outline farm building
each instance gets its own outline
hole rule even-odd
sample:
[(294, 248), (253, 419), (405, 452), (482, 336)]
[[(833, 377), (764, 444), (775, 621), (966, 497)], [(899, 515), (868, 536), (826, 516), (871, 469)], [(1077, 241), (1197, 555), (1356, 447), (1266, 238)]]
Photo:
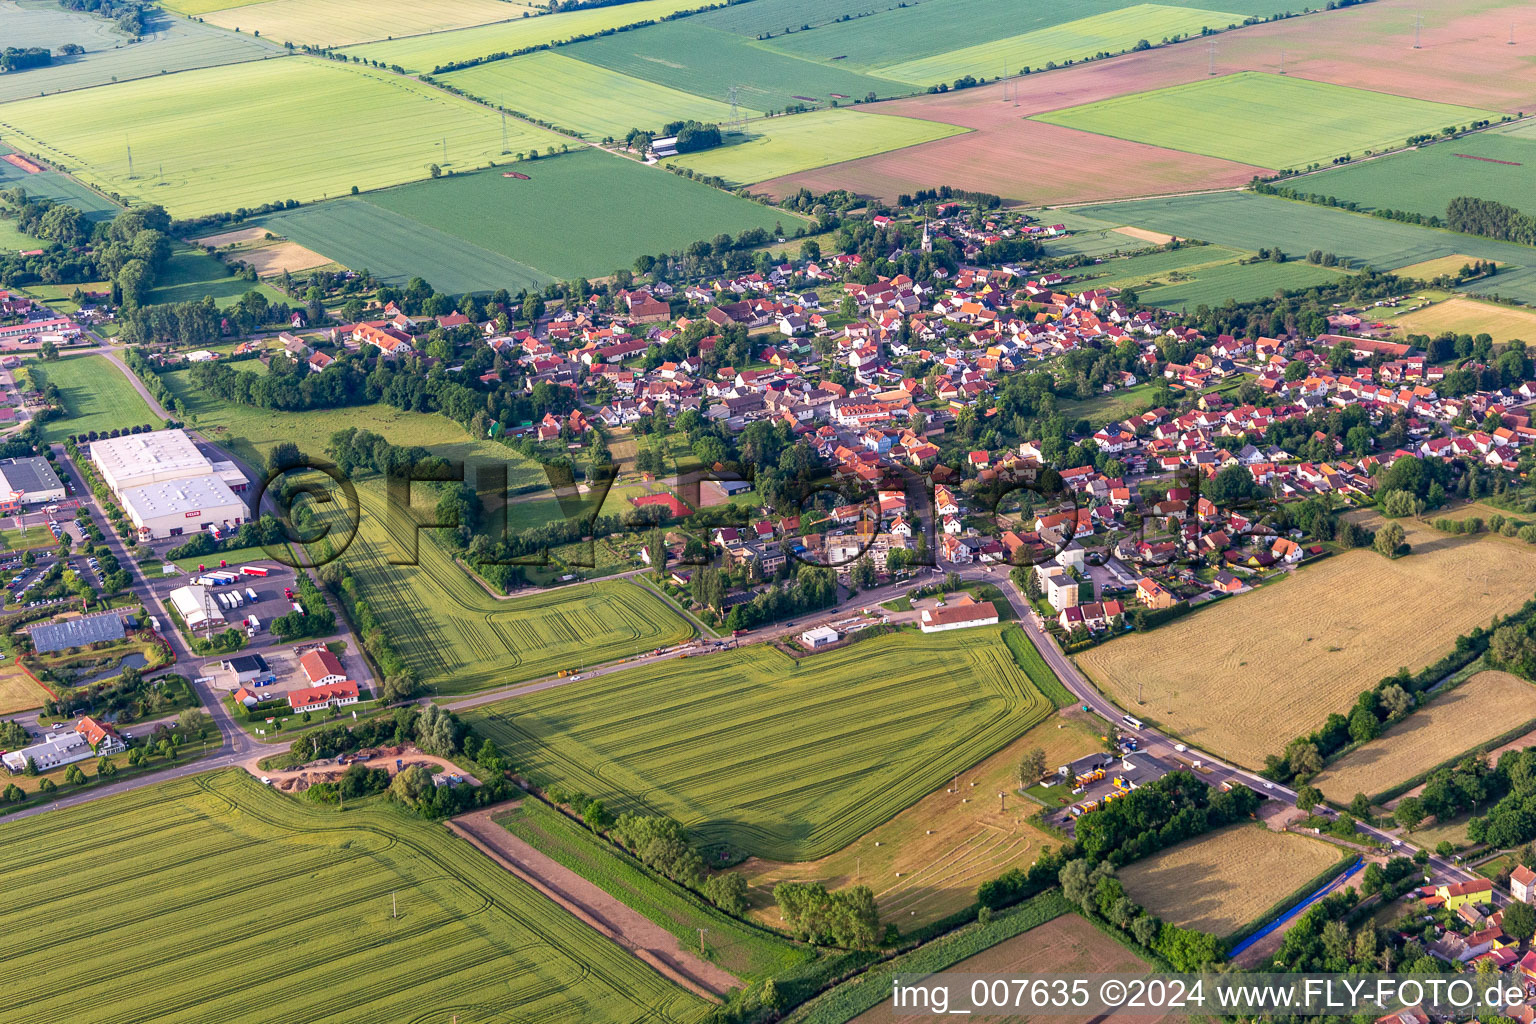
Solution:
[(93, 755), (92, 747), (84, 735), (74, 731), (47, 733), (42, 741), (24, 748), (1, 755), (0, 760), (11, 773), (16, 774), (24, 773), (28, 759), (32, 760), (40, 771), (45, 771), (89, 758)]
[(312, 687), (321, 687), (328, 684), (345, 682), (346, 675), (340, 660), (328, 650), (321, 649), (307, 652), (300, 659), (300, 666)]
[(216, 475), (205, 475), (162, 481), (126, 490), (118, 494), (125, 511), (137, 529), (141, 539), (159, 539), (180, 536), (190, 530), (194, 532), (214, 527), (221, 529), (237, 526), (248, 516), (247, 504)]
[(52, 503), (65, 499), (66, 491), (50, 462), (44, 457), (25, 457), (0, 461), (0, 512), (10, 512), (22, 506)]
[(926, 609), (922, 612), (920, 626), (922, 632), (927, 633), (998, 624), (999, 617), (995, 606), (990, 602), (976, 602), (968, 598), (963, 599), (953, 599), (946, 607)]
[(800, 640), (805, 647), (812, 649), (822, 647), (837, 642), (839, 634), (834, 628), (823, 626), (804, 631), (800, 636)]
[(169, 598), (173, 608), (189, 629), (224, 622), (224, 617), (217, 603), (209, 592), (209, 588), (196, 585), (187, 585), (171, 591)]
[(122, 619), (115, 611), (60, 622), (43, 624), (33, 627), (30, 634), (36, 653), (48, 653), (100, 642), (109, 642), (125, 638), (125, 631)]
[(359, 687), (355, 682), (343, 681), (338, 683), (334, 683), (292, 691), (287, 695), (291, 707), (297, 712), (313, 710), (329, 707), (340, 707), (357, 703), (360, 699)]

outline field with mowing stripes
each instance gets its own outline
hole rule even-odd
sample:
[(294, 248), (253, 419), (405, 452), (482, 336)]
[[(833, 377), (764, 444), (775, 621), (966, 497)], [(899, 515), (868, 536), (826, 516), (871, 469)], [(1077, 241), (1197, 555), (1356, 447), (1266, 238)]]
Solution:
[[(0, 839), (6, 866), (7, 984), (0, 988), (0, 1019), (66, 1020), (86, 1001), (100, 1022), (210, 1022), (248, 1020), (353, 1022), (450, 1020), (464, 1024), (561, 1019), (617, 1024), (697, 1021), (708, 1007), (441, 828), (379, 803), (338, 813), (270, 792), (241, 770), (232, 770), (146, 787), (129, 794), (7, 825)], [(66, 876), (72, 887), (113, 908), (110, 915), (60, 914), (60, 884)], [(21, 981), (45, 975), (53, 979), (46, 986)]]
[[(1077, 656), (1078, 664), (1104, 692), (1125, 704), (1145, 699), (1136, 716), (1172, 731), (1187, 742), (1250, 767), (1261, 767), (1267, 754), (1279, 754), (1286, 742), (1321, 725), (1329, 713), (1346, 711), (1357, 693), (1401, 665), (1415, 671), (1443, 656), (1461, 633), (1520, 607), (1536, 586), (1536, 552), (1517, 540), (1492, 536), (1450, 536), (1402, 519), (1413, 554), (1390, 561), (1369, 550), (1350, 551), (1295, 571), (1287, 580), (1230, 599), (1149, 632), (1120, 637)], [(1394, 595), (1385, 615), (1370, 595)], [(1363, 524), (1376, 529), (1379, 518)]]
[(662, 17), (699, 6), (698, 0), (639, 0), (634, 2), (557, 13), (451, 31), (371, 43), (348, 48), (344, 53), (391, 65), (401, 65), (409, 73), (430, 73), (438, 66), (562, 41)]
[(1310, 781), (1331, 800), (1347, 803), (1358, 792), (1374, 796), (1505, 733), (1521, 723), (1536, 718), (1536, 686), (1509, 673), (1486, 670), (1441, 695), (1390, 728), (1383, 735), (1341, 757)]
[[(344, 194), (354, 186), (367, 190), (427, 177), (432, 163), (463, 171), (502, 157), (502, 123), (496, 112), (403, 77), (380, 71), (302, 56), (213, 68), (120, 84), (110, 89), (62, 94), (8, 104), (0, 109), (0, 137), (19, 150), (37, 153), (103, 189), (162, 204), (175, 216), (189, 216), (288, 199), (311, 200)], [(519, 122), (509, 122), (509, 149), (549, 148), (559, 137)], [(273, 160), (269, 151), (272, 131), (317, 142), (301, 159)], [(131, 173), (122, 125), (133, 122)], [(391, 138), (388, 146), (373, 145), (381, 135)], [(269, 131), (251, 131), (254, 124), (268, 125)]]
[[(1518, 339), (1536, 342), (1536, 313), (1527, 309), (1495, 304), (1458, 296), (1436, 303), (1425, 309), (1409, 313), (1388, 322), (1406, 332), (1423, 334), (1433, 337), (1446, 331), (1475, 335), (1487, 332), (1498, 344)], [(1466, 259), (1458, 259), (1452, 272), (1466, 263)], [(1497, 290), (1498, 277), (1490, 287)]]
[(97, 86), (185, 70), (280, 56), (284, 51), (266, 41), (247, 34), (239, 35), (147, 7), (145, 13), (146, 32), (137, 43), (114, 29), (108, 21), (86, 13), (65, 10), (54, 4), (0, 0), (0, 26), (21, 25), (15, 40), (8, 31), (0, 34), (0, 42), (9, 45), (36, 45), (54, 48), (66, 41), (85, 46), (85, 54), (21, 73), (0, 75), (0, 102)]
[(1273, 168), (1292, 168), (1350, 153), (1401, 145), (1409, 135), (1500, 116), (1495, 112), (1331, 85), (1299, 78), (1253, 72), (1243, 72), (1145, 92), (1132, 93), (1096, 102), (1035, 115), (1035, 120), (1122, 139)]
[(1165, 849), (1117, 871), (1129, 894), (1150, 913), (1172, 923), (1224, 937), (1244, 928), (1329, 867), (1356, 856), (1353, 851), (1343, 851), (1322, 841), (1288, 833), (1275, 833), (1254, 822), (1229, 826)]
[(658, 132), (669, 121), (692, 119), (708, 123), (728, 122), (732, 114), (729, 104), (707, 99), (567, 57), (556, 51), (546, 50), (493, 62), (441, 76), (441, 81), (494, 105), (506, 107), (598, 141), (610, 137), (622, 140), (631, 128), (643, 128)]
[(40, 707), (50, 697), (23, 669), (15, 665), (0, 666), (0, 714), (10, 714), (14, 712)]
[(831, 163), (885, 152), (965, 133), (967, 129), (942, 123), (839, 109), (750, 121), (744, 139), (737, 134), (726, 135), (727, 145), (666, 159), (701, 173), (722, 177), (731, 185), (749, 184)]
[(1355, 163), (1287, 183), (1301, 191), (1335, 196), (1368, 209), (1381, 208), (1404, 210), (1445, 218), (1448, 202), (1459, 196), (1472, 196), (1497, 201), (1524, 211), (1536, 209), (1536, 138), (1497, 131), (1491, 131), (1447, 141), (1381, 159)]
[[(771, 890), (780, 880), (819, 881), (831, 890), (861, 883), (871, 885), (881, 916), (908, 931), (961, 909), (973, 901), (977, 885), (1012, 868), (1031, 864), (1045, 846), (1058, 844), (1059, 836), (1038, 827), (1041, 806), (1015, 793), (1019, 761), (1030, 749), (1043, 749), (1050, 769), (1103, 749), (1102, 743), (1079, 711), (1064, 716), (1051, 716), (979, 764), (960, 771), (958, 793), (946, 777), (932, 792), (844, 848), (818, 860), (789, 863), (750, 857), (739, 869), (748, 877), (754, 913), (766, 923), (781, 923)], [(998, 792), (1010, 793), (1005, 807), (999, 807)]]
[(870, 831), (958, 772), (968, 769), (1049, 715), (1052, 706), (1016, 667), (996, 628), (945, 635), (898, 634), (876, 637), (798, 662), (764, 645), (686, 660), (676, 660), (483, 707), (467, 713), (529, 777), (602, 797), (613, 811), (642, 810), (674, 816), (705, 842), (780, 860), (808, 859), (831, 853)]
[(330, 47), (395, 37), (411, 36), (522, 18), (525, 12), (538, 13), (536, 8), (500, 0), (456, 0), (451, 4), (430, 4), (407, 0), (266, 0), (262, 2), (222, 9), (205, 14), (205, 22), (249, 33), (255, 32), (272, 41)]

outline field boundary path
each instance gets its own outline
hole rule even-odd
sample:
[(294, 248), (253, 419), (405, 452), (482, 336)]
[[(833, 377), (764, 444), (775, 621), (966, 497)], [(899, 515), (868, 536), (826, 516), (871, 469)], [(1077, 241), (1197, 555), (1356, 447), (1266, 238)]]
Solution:
[(513, 802), (501, 804), (445, 821), (448, 830), (464, 839), (496, 863), (530, 885), (565, 910), (636, 957), (669, 980), (702, 997), (718, 1003), (721, 996), (743, 984), (737, 977), (683, 948), (677, 937), (633, 910), (603, 890), (505, 830), (492, 820), (493, 814), (517, 805)]

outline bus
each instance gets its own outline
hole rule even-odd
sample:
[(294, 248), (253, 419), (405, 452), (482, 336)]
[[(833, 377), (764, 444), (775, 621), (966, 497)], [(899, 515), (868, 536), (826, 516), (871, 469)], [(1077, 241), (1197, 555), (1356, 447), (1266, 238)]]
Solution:
[(1143, 723), (1138, 719), (1126, 713), (1122, 719), (1123, 723), (1128, 727), (1134, 729), (1140, 729), (1144, 727)]

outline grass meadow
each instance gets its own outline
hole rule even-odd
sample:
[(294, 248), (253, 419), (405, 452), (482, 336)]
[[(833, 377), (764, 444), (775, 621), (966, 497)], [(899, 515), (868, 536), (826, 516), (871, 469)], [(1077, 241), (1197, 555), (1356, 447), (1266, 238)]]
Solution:
[(40, 707), (50, 697), (21, 667), (13, 664), (0, 667), (0, 714), (8, 714)]
[(150, 423), (158, 427), (161, 423), (125, 376), (102, 355), (72, 355), (51, 362), (29, 361), (26, 365), (30, 373), (40, 369), (48, 382), (59, 388), (65, 413), (44, 423), (44, 438), (50, 442), (58, 441), (71, 434), (131, 427)]
[[(502, 119), (493, 111), (401, 76), (301, 55), (119, 84), (110, 90), (62, 94), (17, 102), (0, 107), (0, 136), (18, 149), (36, 152), (104, 190), (163, 205), (175, 216), (184, 217), (291, 199), (308, 201), (427, 177), (430, 164), (461, 170), (483, 166), (502, 154)], [(559, 137), (520, 122), (511, 126), (510, 149), (546, 148)], [(302, 159), (274, 159), (270, 148), (273, 130), (287, 138), (315, 140)], [(133, 171), (130, 175), (127, 145), (132, 145)]]
[(1524, 721), (1536, 719), (1536, 686), (1512, 674), (1486, 670), (1438, 696), (1379, 736), (1335, 761), (1310, 781), (1330, 800), (1347, 804), (1356, 793), (1379, 794), (1504, 733)]
[(639, 0), (629, 3), (569, 11), (451, 31), (371, 43), (347, 48), (345, 54), (378, 61), (386, 65), (401, 65), (409, 73), (430, 73), (438, 66), (562, 41), (659, 18), (699, 6), (697, 0)]
[[(1391, 561), (1367, 549), (1349, 551), (1295, 571), (1290, 578), (1219, 603), (1148, 632), (1120, 637), (1077, 656), (1077, 662), (1100, 688), (1142, 718), (1169, 729), (1185, 741), (1249, 767), (1259, 767), (1293, 737), (1313, 731), (1332, 712), (1346, 712), (1357, 693), (1403, 665), (1415, 671), (1443, 656), (1460, 634), (1519, 607), (1536, 587), (1536, 553), (1521, 542), (1499, 537), (1445, 535), (1402, 519), (1413, 553)], [(1374, 595), (1392, 594), (1392, 601), (1382, 605)]]
[(692, 119), (707, 123), (727, 122), (731, 116), (730, 104), (698, 96), (568, 57), (557, 51), (546, 50), (492, 62), (442, 76), (440, 81), (499, 106), (512, 109), (596, 141), (610, 137), (622, 140), (631, 128), (643, 128), (658, 132), (669, 121)]
[(1117, 871), (1129, 894), (1149, 912), (1166, 921), (1222, 937), (1238, 932), (1330, 867), (1356, 855), (1318, 840), (1289, 833), (1276, 833), (1255, 822), (1228, 826), (1163, 850)]
[(1171, 309), (1188, 309), (1192, 312), (1198, 305), (1220, 306), (1230, 300), (1245, 301), (1271, 296), (1280, 291), (1302, 289), (1336, 282), (1344, 272), (1294, 259), (1283, 263), (1265, 261), (1243, 264), (1233, 261), (1188, 271), (1186, 280), (1172, 281), (1138, 289), (1138, 301)]
[(1536, 210), (1536, 183), (1532, 173), (1536, 166), (1536, 137), (1489, 131), (1457, 139), (1448, 140), (1379, 159), (1357, 162), (1301, 179), (1290, 187), (1359, 203), (1362, 207), (1406, 210), (1444, 218), (1450, 200), (1460, 196), (1472, 196), (1497, 201), (1524, 211)]
[[(80, 209), (90, 221), (109, 219), (117, 214), (119, 208), (107, 199), (67, 177), (52, 171), (30, 173), (8, 162), (0, 160), (0, 191), (20, 187), (33, 198), (46, 198), (65, 203)], [(12, 153), (11, 148), (0, 144), (0, 153)]]
[(859, 158), (965, 133), (968, 129), (933, 121), (860, 112), (846, 109), (827, 109), (797, 115), (750, 121), (745, 135), (726, 135), (727, 144), (712, 149), (668, 158), (668, 162), (686, 166), (702, 174), (719, 176), (732, 185), (750, 184), (832, 163)]
[(765, 645), (659, 664), (478, 708), (467, 716), (497, 741), (524, 773), (545, 784), (557, 783), (602, 797), (612, 809), (671, 814), (705, 842), (780, 860), (814, 859), (844, 847), (938, 786), (1007, 744), (1051, 713), (1052, 706), (1018, 669), (996, 629), (975, 629), (941, 637), (909, 633), (880, 636), (797, 662)]
[(1078, 208), (1076, 212), (1104, 225), (1130, 225), (1247, 250), (1277, 246), (1296, 258), (1316, 249), (1333, 252), (1350, 265), (1366, 264), (1383, 269), (1403, 267), (1454, 254), (1492, 260), (1508, 265), (1491, 281), (1475, 281), (1473, 288), (1536, 302), (1536, 256), (1530, 247), (1392, 221), (1310, 204), (1244, 192), (1219, 193), (1113, 203)]
[(1409, 135), (1501, 116), (1496, 112), (1427, 101), (1259, 72), (1241, 72), (1038, 114), (1036, 120), (1103, 135), (1272, 168), (1300, 167), (1344, 154), (1402, 144)]
[(406, 0), (269, 0), (204, 12), (205, 22), (244, 32), (259, 32), (262, 37), (275, 41), (329, 47), (450, 30), (523, 17), (524, 13), (537, 13), (537, 8), (501, 0), (456, 0), (451, 4), (427, 4)]
[(582, 147), (580, 151), (516, 165), (530, 180), (503, 177), (502, 171), (492, 170), (387, 190), (365, 197), (371, 205), (517, 261), (554, 278), (599, 277), (630, 266), (637, 255), (682, 249), (695, 240), (752, 228), (773, 229), (777, 224), (796, 225), (795, 215), (747, 200), (653, 167)]
[[(36, 45), (54, 48), (64, 42), (76, 42), (87, 49), (83, 55), (55, 60), (51, 66), (0, 76), (0, 102), (110, 84), (116, 82), (281, 55), (283, 51), (262, 39), (233, 33), (150, 8), (145, 10), (146, 32), (137, 43), (117, 31), (105, 20), (83, 12), (73, 12), (51, 4), (0, 0), (0, 25), (5, 25), (4, 44), (17, 46)], [(12, 37), (11, 30), (19, 24), (18, 37)]]
[[(709, 1007), (440, 827), (376, 801), (339, 813), (269, 791), (240, 769), (161, 784), (7, 825), (0, 842), (7, 869), (7, 930), (13, 944), (0, 993), (0, 1018), (65, 1021), (88, 1003), (99, 1021), (320, 1020), (342, 1022), (450, 1020), (480, 1024), (516, 1019), (606, 1022), (697, 1021)], [(113, 911), (105, 915), (61, 913), (63, 879)]]
[(759, 112), (781, 111), (793, 103), (829, 106), (834, 99), (862, 99), (871, 92), (882, 98), (912, 92), (911, 85), (847, 68), (791, 57), (735, 34), (711, 28), (690, 19), (681, 19), (589, 40), (561, 49), (565, 55), (700, 96), (726, 102), (731, 86), (737, 86), (740, 106)]
[(178, 244), (166, 266), (161, 272), (145, 301), (152, 304), (201, 300), (211, 296), (221, 308), (233, 304), (250, 290), (262, 292), (270, 302), (291, 302), (289, 298), (267, 285), (246, 281), (237, 276), (229, 266), (194, 245)]

